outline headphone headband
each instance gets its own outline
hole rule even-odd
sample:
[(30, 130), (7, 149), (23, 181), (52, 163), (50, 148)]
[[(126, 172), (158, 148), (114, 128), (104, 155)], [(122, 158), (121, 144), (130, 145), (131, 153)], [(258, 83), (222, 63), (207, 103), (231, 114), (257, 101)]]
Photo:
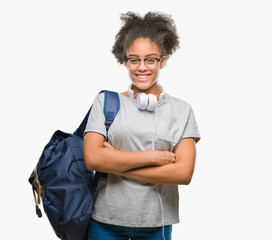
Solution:
[[(165, 97), (165, 91), (163, 87), (159, 84), (158, 85), (159, 89), (161, 93), (160, 93), (159, 97), (159, 101), (164, 99)], [(128, 89), (127, 91), (128, 93), (130, 98), (133, 99), (134, 99), (135, 95), (134, 96), (134, 91), (132, 89), (133, 84), (130, 84)]]

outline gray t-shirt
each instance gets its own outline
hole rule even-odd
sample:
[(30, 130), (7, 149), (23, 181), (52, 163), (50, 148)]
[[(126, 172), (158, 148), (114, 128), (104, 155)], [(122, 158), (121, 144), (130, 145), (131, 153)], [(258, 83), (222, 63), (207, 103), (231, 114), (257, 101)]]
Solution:
[[(177, 185), (158, 185), (137, 181), (112, 174), (107, 174), (107, 178), (100, 178), (93, 207), (92, 218), (98, 221), (109, 224), (132, 227), (158, 227), (158, 226), (174, 224), (179, 222), (179, 197)], [(135, 151), (152, 150), (152, 143), (155, 125), (157, 120), (157, 125), (155, 133), (155, 150), (162, 150), (173, 151), (182, 138), (191, 137), (195, 138), (196, 142), (200, 139), (199, 131), (194, 116), (191, 106), (187, 103), (183, 101), (165, 94), (165, 98), (158, 102), (157, 112), (142, 111), (138, 109), (133, 100), (119, 93), (120, 101), (120, 109), (116, 117), (109, 130), (109, 141), (114, 148), (123, 151)], [(106, 136), (105, 119), (103, 112), (104, 94), (99, 94), (94, 101), (85, 132), (96, 132)], [(164, 218), (162, 222), (162, 215)], [(162, 203), (161, 207), (160, 198)]]

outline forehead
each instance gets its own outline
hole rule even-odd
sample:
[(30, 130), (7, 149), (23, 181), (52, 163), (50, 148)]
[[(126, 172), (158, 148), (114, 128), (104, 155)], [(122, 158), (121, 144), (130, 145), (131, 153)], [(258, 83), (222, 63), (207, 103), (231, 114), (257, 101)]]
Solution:
[(129, 46), (127, 50), (127, 54), (130, 55), (144, 56), (152, 54), (159, 56), (160, 54), (159, 48), (158, 47), (156, 43), (147, 38), (138, 38)]

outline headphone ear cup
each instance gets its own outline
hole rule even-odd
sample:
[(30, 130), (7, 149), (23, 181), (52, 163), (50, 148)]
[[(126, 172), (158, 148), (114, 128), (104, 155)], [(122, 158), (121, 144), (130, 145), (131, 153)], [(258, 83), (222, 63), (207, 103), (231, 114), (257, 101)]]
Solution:
[(146, 110), (148, 106), (148, 98), (146, 94), (144, 93), (139, 93), (137, 97), (136, 104), (138, 108), (138, 109), (142, 110)]
[(155, 111), (156, 108), (158, 103), (157, 98), (156, 96), (152, 94), (148, 94), (147, 97), (148, 95), (148, 103), (147, 110), (152, 112)]

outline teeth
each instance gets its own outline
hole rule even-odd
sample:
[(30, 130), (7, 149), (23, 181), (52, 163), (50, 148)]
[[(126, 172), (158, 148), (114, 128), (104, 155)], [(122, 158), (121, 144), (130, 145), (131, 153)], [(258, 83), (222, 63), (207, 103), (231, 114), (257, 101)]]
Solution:
[(149, 75), (137, 75), (138, 78), (143, 79), (147, 78)]

